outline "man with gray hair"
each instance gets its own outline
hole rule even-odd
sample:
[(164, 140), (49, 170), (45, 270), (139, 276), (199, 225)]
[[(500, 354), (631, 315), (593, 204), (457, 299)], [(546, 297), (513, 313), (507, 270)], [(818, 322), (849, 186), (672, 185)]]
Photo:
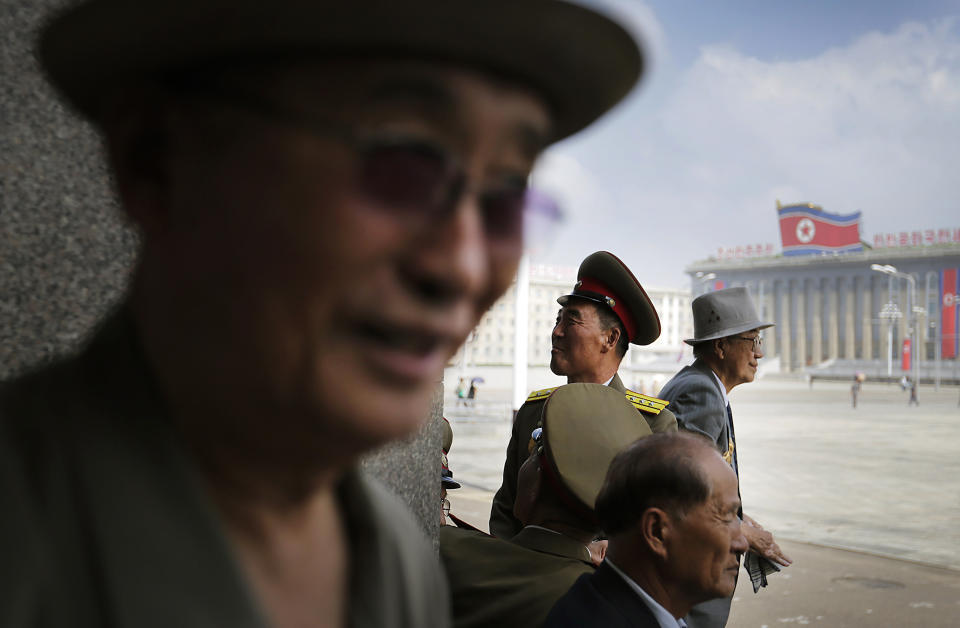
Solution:
[(740, 556), (748, 547), (738, 515), (740, 504), (736, 476), (708, 441), (697, 435), (682, 433), (656, 434), (636, 442), (613, 459), (596, 502), (596, 514), (609, 539), (606, 557), (595, 573), (580, 577), (568, 593), (555, 604), (544, 625), (548, 628), (680, 628), (680, 620), (697, 602), (733, 595)]
[(86, 0), (57, 15), (41, 32), (38, 61), (61, 96), (102, 133), (123, 212), (140, 230), (141, 251), (128, 294), (81, 354), (4, 385), (0, 398), (0, 580), (0, 626), (100, 626), (255, 627), (268, 626), (447, 626), (448, 596), (434, 551), (397, 498), (359, 470), (360, 457), (386, 443), (415, 433), (427, 417), (444, 365), (512, 280), (522, 252), (528, 176), (543, 148), (587, 126), (629, 93), (643, 68), (639, 47), (621, 26), (591, 9), (554, 0), (399, 0), (355, 3), (293, 0)]
[[(660, 392), (659, 396), (668, 401), (676, 416), (680, 428), (708, 437), (739, 478), (739, 470), (733, 415), (728, 396), (734, 387), (755, 380), (759, 359), (763, 357), (761, 330), (771, 327), (772, 323), (761, 321), (745, 288), (737, 287), (708, 293), (693, 300), (694, 338), (684, 341), (693, 346), (695, 361), (678, 372)], [(787, 566), (792, 563), (775, 542), (772, 535), (750, 517), (743, 515), (743, 531), (755, 556), (748, 556), (748, 567), (752, 577), (765, 584), (765, 574), (776, 569), (773, 564)], [(686, 619), (691, 628), (724, 626), (728, 617), (731, 597), (698, 605)], [(762, 557), (771, 563), (763, 561), (752, 562), (754, 557)]]

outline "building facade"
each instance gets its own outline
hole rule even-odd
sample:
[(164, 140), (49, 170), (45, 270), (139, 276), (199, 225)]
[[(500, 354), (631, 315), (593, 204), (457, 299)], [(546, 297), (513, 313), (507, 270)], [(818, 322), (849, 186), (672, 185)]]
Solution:
[[(768, 359), (779, 359), (780, 371), (818, 375), (845, 376), (859, 371), (874, 377), (901, 377), (905, 372), (904, 351), (911, 353), (911, 359), (919, 359), (920, 380), (958, 380), (957, 345), (957, 274), (960, 267), (960, 244), (953, 242), (940, 244), (867, 249), (856, 253), (731, 259), (712, 259), (696, 263), (687, 268), (696, 295), (712, 289), (746, 286), (763, 316), (777, 325), (764, 333), (764, 349)], [(872, 269), (874, 264), (913, 277), (913, 281)], [(917, 335), (910, 348), (903, 341), (913, 337), (913, 328)]]

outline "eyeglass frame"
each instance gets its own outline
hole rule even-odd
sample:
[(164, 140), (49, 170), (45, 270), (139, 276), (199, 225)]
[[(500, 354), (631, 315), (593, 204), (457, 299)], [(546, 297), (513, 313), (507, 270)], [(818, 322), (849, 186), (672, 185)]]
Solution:
[[(421, 217), (425, 222), (449, 215), (465, 195), (474, 194), (480, 207), (487, 213), (486, 202), (495, 197), (515, 193), (522, 197), (518, 219), (520, 240), (524, 237), (523, 220), (531, 208), (529, 177), (513, 177), (499, 186), (492, 186), (485, 190), (469, 184), (462, 162), (444, 148), (434, 143), (398, 134), (383, 133), (378, 137), (362, 133), (348, 124), (313, 116), (285, 107), (269, 98), (247, 89), (205, 83), (191, 82), (185, 85), (173, 83), (172, 88), (183, 96), (192, 96), (230, 106), (282, 123), (302, 128), (316, 136), (337, 141), (356, 152), (362, 158), (381, 148), (404, 147), (427, 154), (440, 161), (443, 174), (439, 177), (430, 206), (424, 208)], [(558, 221), (562, 219), (562, 213), (547, 216)], [(502, 240), (511, 238), (495, 233), (494, 237)], [(397, 214), (413, 214), (409, 211), (400, 210)]]
[(753, 345), (752, 349), (754, 353), (762, 350), (763, 342), (762, 335), (758, 334), (757, 336), (752, 338), (748, 337), (744, 337), (737, 335), (728, 337), (732, 339), (737, 339), (751, 342)]

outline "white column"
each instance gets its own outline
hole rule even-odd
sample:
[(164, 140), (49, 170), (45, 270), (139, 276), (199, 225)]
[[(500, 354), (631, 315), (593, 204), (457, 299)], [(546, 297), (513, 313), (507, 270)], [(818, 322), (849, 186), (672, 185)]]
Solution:
[(521, 258), (517, 272), (517, 276), (515, 284), (516, 290), (515, 306), (513, 380), (513, 392), (512, 407), (514, 411), (518, 410), (525, 400), (528, 393), (527, 387), (528, 333), (529, 274), (529, 254), (524, 254)]

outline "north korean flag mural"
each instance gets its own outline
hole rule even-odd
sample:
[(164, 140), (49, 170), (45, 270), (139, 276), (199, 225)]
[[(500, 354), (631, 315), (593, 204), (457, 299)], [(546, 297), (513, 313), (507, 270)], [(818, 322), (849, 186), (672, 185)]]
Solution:
[(958, 353), (958, 315), (958, 294), (960, 286), (958, 282), (958, 268), (943, 269), (940, 274), (941, 323), (941, 358), (950, 359), (957, 357)]
[(859, 227), (861, 212), (845, 215), (831, 214), (814, 205), (805, 204), (778, 207), (783, 254), (787, 256), (806, 255), (822, 253), (862, 251), (863, 246), (860, 240)]

